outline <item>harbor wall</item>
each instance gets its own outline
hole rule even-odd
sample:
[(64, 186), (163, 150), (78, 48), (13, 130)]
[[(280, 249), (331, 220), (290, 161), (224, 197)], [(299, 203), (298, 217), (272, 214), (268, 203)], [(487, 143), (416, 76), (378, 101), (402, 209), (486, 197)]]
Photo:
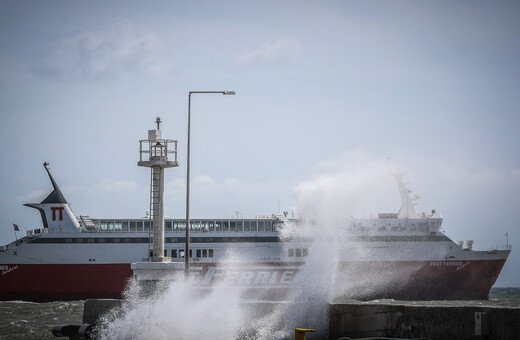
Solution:
[(419, 305), (409, 304), (376, 304), (357, 302), (349, 303), (331, 304), (329, 311), (329, 339), (338, 339), (342, 337), (354, 338), (375, 337), (446, 339), (498, 339), (503, 340), (520, 338), (520, 308), (514, 307), (486, 307), (471, 305), (462, 305), (458, 306), (438, 304), (432, 305), (423, 304)]
[[(467, 304), (463, 301), (453, 302), (401, 302), (383, 303), (351, 301), (347, 303), (334, 303), (329, 306), (329, 320), (328, 339), (335, 340), (345, 337), (352, 339), (374, 337), (403, 338), (454, 339), (489, 339), (504, 340), (520, 338), (520, 307), (486, 306), (479, 306), (478, 302), (473, 304)], [(95, 323), (98, 316), (111, 309), (120, 309), (122, 300), (98, 299), (86, 300), (84, 307), (83, 324)], [(278, 303), (270, 302), (247, 303), (249, 308), (258, 317), (271, 313)], [(308, 339), (316, 339), (315, 334), (310, 333)]]

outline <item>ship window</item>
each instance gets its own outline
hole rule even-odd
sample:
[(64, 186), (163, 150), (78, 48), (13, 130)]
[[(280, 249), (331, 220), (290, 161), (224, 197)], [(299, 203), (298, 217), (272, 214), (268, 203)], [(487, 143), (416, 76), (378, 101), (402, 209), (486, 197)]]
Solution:
[(193, 257), (192, 254), (192, 249), (189, 249), (189, 257), (192, 258)]
[(255, 231), (256, 233), (257, 229), (257, 221), (255, 220), (253, 221), (251, 221), (251, 231)]
[(99, 238), (98, 241), (100, 243), (105, 243), (106, 239), (105, 241), (105, 238)]
[(93, 243), (96, 241), (92, 238), (88, 238), (88, 243)]
[(149, 231), (151, 223), (150, 221), (145, 221), (144, 224), (144, 231)]
[(201, 257), (201, 249), (197, 249), (196, 252), (196, 257)]
[(208, 254), (209, 252), (209, 257), (212, 258), (213, 256), (213, 249), (209, 249)]
[(165, 226), (166, 231), (172, 231), (172, 221), (166, 221)]
[(118, 238), (113, 238), (112, 241), (114, 243), (119, 243), (120, 241), (120, 239)]
[(173, 258), (177, 258), (177, 251), (176, 249), (172, 249), (171, 252), (172, 255), (170, 256)]
[(306, 248), (305, 247), (302, 251), (302, 256), (306, 257), (307, 255), (308, 257), (308, 249)]
[(126, 238), (125, 237), (124, 242), (127, 243), (131, 242), (131, 239), (130, 238)]
[(205, 257), (203, 258), (207, 257), (207, 249), (203, 249), (202, 253), (202, 257)]
[(137, 231), (137, 222), (133, 221), (131, 221), (130, 224), (130, 231)]
[(108, 227), (107, 223), (103, 222), (101, 222), (100, 225), (100, 229), (103, 231), (107, 230), (107, 225)]
[(167, 251), (168, 250), (164, 249), (164, 257), (167, 257)]
[(129, 225), (128, 226), (129, 222), (127, 221), (123, 222), (122, 223), (122, 231), (128, 231)]
[(302, 256), (302, 252), (301, 249), (295, 249), (295, 253), (296, 257), (300, 257)]
[(182, 248), (179, 252), (179, 256), (180, 258), (184, 258), (185, 250), (182, 250)]
[(261, 220), (263, 221), (258, 221), (258, 231), (264, 231), (265, 227), (264, 229), (264, 222), (266, 221)]
[(227, 221), (223, 221), (222, 224), (222, 231), (229, 231), (229, 222)]
[(244, 231), (250, 231), (251, 229), (251, 221), (244, 221)]
[(77, 242), (75, 243), (83, 243), (84, 241), (84, 239), (82, 238), (78, 238), (74, 240)]
[(230, 224), (230, 231), (234, 231), (238, 228), (236, 228), (236, 223), (237, 225), (236, 221), (231, 221)]
[(200, 221), (190, 221), (190, 230), (196, 231), (200, 231), (201, 227)]
[(272, 230), (272, 226), (274, 223), (274, 221), (265, 221), (265, 231), (270, 231)]
[(117, 231), (121, 231), (122, 227), (122, 223), (120, 222), (115, 222), (114, 224), (114, 228), (113, 230)]
[(293, 257), (294, 255), (294, 249), (288, 249), (288, 255), (289, 257)]
[(65, 238), (65, 243), (72, 243), (72, 239), (68, 238), (66, 240)]
[(208, 227), (210, 231), (214, 231), (215, 229), (215, 225), (214, 221), (212, 221), (208, 223)]
[(178, 227), (178, 231), (185, 231), (186, 225), (185, 221), (179, 221), (178, 223), (177, 221)]

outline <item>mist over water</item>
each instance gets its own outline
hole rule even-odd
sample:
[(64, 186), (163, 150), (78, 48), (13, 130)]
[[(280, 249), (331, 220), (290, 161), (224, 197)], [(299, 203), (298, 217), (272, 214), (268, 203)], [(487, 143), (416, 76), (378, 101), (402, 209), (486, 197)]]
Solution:
[[(327, 336), (328, 318), (328, 306), (335, 297), (346, 295), (349, 284), (337, 284), (338, 255), (342, 252), (342, 235), (346, 234), (345, 219), (360, 212), (365, 198), (378, 189), (381, 176), (389, 177), (385, 166), (373, 165), (344, 170), (330, 167), (310, 180), (299, 185), (295, 190), (297, 205), (294, 209), (301, 220), (298, 224), (285, 223), (280, 231), (280, 237), (284, 240), (291, 240), (308, 249), (308, 254), (293, 283), (289, 293), (281, 303), (263, 302), (259, 305), (243, 299), (245, 288), (229, 285), (225, 279), (207, 292), (197, 288), (197, 282), (180, 275), (173, 277), (153, 295), (143, 295), (138, 284), (131, 282), (127, 289), (120, 315), (107, 315), (98, 330), (101, 339), (205, 339), (209, 338), (224, 339), (293, 339), (295, 327), (317, 329), (316, 337), (323, 338)], [(245, 260), (230, 249), (227, 258), (220, 266), (232, 265)], [(341, 282), (348, 282), (348, 278), (342, 278)], [(290, 243), (282, 242), (285, 247)]]

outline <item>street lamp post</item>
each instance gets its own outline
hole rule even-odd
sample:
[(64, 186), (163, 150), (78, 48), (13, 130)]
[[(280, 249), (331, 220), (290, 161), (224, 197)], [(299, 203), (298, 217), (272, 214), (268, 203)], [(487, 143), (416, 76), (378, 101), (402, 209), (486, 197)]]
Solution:
[(190, 218), (189, 214), (190, 202), (190, 144), (191, 106), (191, 98), (192, 94), (214, 94), (233, 95), (237, 94), (233, 91), (189, 91), (188, 110), (188, 124), (187, 147), (187, 169), (186, 192), (186, 230), (185, 251), (184, 255), (185, 259), (185, 274), (187, 278), (189, 271), (189, 255), (190, 233)]

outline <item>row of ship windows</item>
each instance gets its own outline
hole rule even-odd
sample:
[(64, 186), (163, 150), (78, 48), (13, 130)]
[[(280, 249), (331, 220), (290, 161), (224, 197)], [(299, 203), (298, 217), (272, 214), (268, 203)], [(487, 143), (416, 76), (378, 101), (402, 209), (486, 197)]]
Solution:
[[(214, 254), (214, 250), (212, 249), (196, 249), (195, 252), (196, 256), (194, 257), (199, 258), (213, 258)], [(184, 258), (185, 253), (185, 249), (172, 249), (171, 252), (171, 257), (174, 258)], [(193, 256), (193, 249), (189, 249), (189, 257), (192, 258)], [(167, 256), (167, 251), (165, 248), (164, 253), (164, 255)]]
[[(349, 227), (349, 231), (376, 231), (374, 230), (381, 231), (405, 231), (409, 229), (406, 227), (400, 226), (395, 226), (387, 228), (386, 226), (382, 226), (377, 228), (374, 226), (375, 227), (365, 226), (355, 226), (357, 225)], [(425, 232), (429, 229), (428, 228), (427, 226), (421, 226), (417, 227), (412, 224), (413, 225), (409, 228), (412, 231), (418, 231)]]
[[(245, 220), (243, 221), (190, 221), (190, 231), (210, 232), (215, 231), (271, 231), (275, 230), (275, 222), (272, 220)], [(96, 224), (101, 231), (127, 231), (134, 232), (149, 231), (152, 224), (152, 221), (97, 221)], [(185, 221), (173, 221), (165, 221), (165, 231), (168, 232), (185, 231), (186, 225)]]
[[(289, 248), (288, 251), (288, 257), (308, 257), (308, 248)], [(196, 258), (212, 258), (214, 255), (214, 249), (195, 249)], [(184, 258), (185, 253), (185, 249), (171, 249), (171, 258)], [(189, 257), (192, 258), (193, 256), (193, 251), (191, 248), (189, 251)], [(167, 250), (164, 251), (165, 256), (167, 256)]]
[[(31, 242), (38, 243), (150, 243), (150, 238), (64, 238), (43, 238), (41, 239), (36, 239)], [(280, 240), (276, 237), (271, 237), (267, 236), (263, 237), (252, 236), (248, 237), (190, 237), (190, 242), (197, 243), (247, 243), (270, 242), (277, 242)], [(185, 237), (165, 237), (165, 243), (180, 243), (185, 242)]]

